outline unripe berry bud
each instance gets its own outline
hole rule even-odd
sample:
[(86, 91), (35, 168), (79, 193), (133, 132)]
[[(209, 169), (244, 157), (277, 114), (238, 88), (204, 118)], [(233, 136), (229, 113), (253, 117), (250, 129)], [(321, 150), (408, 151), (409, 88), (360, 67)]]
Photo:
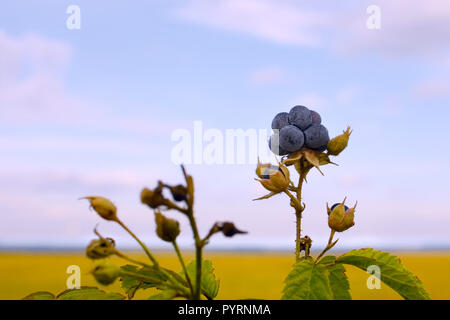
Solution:
[(120, 268), (113, 264), (107, 261), (102, 261), (96, 266), (92, 272), (93, 275), (96, 280), (101, 284), (106, 286), (112, 284), (120, 275)]
[(348, 126), (346, 130), (340, 135), (334, 138), (329, 141), (327, 146), (328, 154), (335, 156), (339, 155), (347, 146), (349, 139), (350, 136), (352, 132), (350, 126)]
[(156, 188), (155, 190), (151, 190), (147, 188), (144, 188), (141, 192), (141, 201), (144, 205), (145, 204), (154, 209), (157, 208), (165, 203), (165, 201), (164, 197), (162, 193), (162, 189), (160, 188)]
[(115, 205), (108, 199), (103, 197), (97, 196), (88, 196), (80, 199), (86, 199), (90, 201), (90, 207), (94, 209), (103, 219), (112, 221), (116, 221), (117, 219), (117, 209)]
[(287, 189), (289, 185), (290, 181), (289, 174), (289, 170), (284, 165), (280, 164), (277, 166), (273, 166), (269, 164), (263, 164), (259, 163), (256, 170), (256, 174), (262, 179), (257, 179), (263, 186), (265, 188), (270, 191), (277, 193), (281, 192)]
[(105, 239), (106, 238), (102, 238), (100, 239), (91, 241), (86, 249), (86, 256), (91, 259), (98, 259), (105, 258), (115, 253), (115, 244), (114, 240), (109, 238)]
[(159, 212), (155, 212), (155, 220), (157, 228), (156, 227), (156, 232), (159, 238), (161, 238), (163, 241), (172, 242), (176, 239), (180, 232), (179, 223), (178, 221), (165, 217), (164, 215)]
[(350, 228), (355, 224), (354, 219), (354, 214), (357, 202), (353, 208), (349, 208), (344, 205), (346, 198), (342, 203), (332, 206), (333, 209), (330, 209), (327, 203), (327, 211), (329, 216), (328, 219), (328, 224), (331, 229), (338, 232), (342, 232)]

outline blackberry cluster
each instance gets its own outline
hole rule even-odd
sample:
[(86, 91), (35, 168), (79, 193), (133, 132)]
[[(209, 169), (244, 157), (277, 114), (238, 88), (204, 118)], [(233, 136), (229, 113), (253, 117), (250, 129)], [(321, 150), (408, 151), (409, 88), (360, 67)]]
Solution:
[(271, 125), (274, 132), (269, 141), (269, 147), (274, 154), (279, 155), (286, 155), (298, 151), (304, 147), (321, 152), (327, 150), (327, 145), (330, 140), (327, 128), (321, 124), (321, 117), (316, 111), (310, 110), (307, 107), (298, 105), (292, 108), (289, 113), (285, 112), (278, 113), (274, 118)]

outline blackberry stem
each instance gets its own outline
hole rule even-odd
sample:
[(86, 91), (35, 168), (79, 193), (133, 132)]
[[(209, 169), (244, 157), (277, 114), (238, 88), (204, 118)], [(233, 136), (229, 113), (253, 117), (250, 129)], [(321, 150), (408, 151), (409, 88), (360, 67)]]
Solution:
[(297, 207), (295, 212), (296, 216), (296, 260), (297, 262), (300, 258), (301, 226), (302, 213), (304, 210), (304, 206), (301, 205), (302, 195), (302, 190), (303, 182), (305, 177), (302, 164), (300, 161), (300, 175), (298, 184), (296, 190), (297, 200), (300, 205), (298, 209)]

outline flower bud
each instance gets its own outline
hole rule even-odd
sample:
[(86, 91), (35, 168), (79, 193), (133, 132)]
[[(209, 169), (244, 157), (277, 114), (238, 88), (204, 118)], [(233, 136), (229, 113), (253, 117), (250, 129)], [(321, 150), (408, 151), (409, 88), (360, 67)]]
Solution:
[(248, 233), (246, 231), (242, 231), (236, 228), (234, 224), (231, 222), (224, 222), (219, 226), (219, 230), (223, 233), (223, 235), (227, 237), (231, 237), (235, 235), (236, 234), (244, 234)]
[(168, 186), (174, 200), (177, 201), (184, 201), (187, 199), (188, 191), (186, 187), (182, 185), (178, 185), (176, 186)]
[(178, 221), (165, 217), (164, 215), (159, 212), (155, 212), (155, 220), (157, 228), (156, 227), (156, 232), (159, 238), (161, 238), (163, 241), (172, 242), (176, 239), (180, 232), (179, 223)]
[(290, 181), (289, 176), (289, 171), (285, 165), (279, 164), (279, 166), (275, 166), (268, 164), (263, 164), (259, 163), (256, 170), (256, 174), (262, 179), (257, 179), (263, 186), (263, 187), (272, 192), (278, 193), (286, 190), (289, 185)]
[(98, 264), (97, 265), (92, 272), (93, 275), (96, 280), (101, 284), (106, 286), (112, 284), (120, 275), (120, 268), (113, 264), (107, 261), (103, 261)]
[(117, 209), (115, 205), (108, 199), (103, 197), (97, 196), (88, 196), (80, 199), (86, 199), (90, 201), (90, 207), (94, 209), (103, 219), (112, 221), (116, 221), (117, 219)]
[(347, 146), (349, 139), (350, 136), (352, 132), (350, 126), (348, 126), (346, 130), (340, 135), (334, 138), (329, 141), (327, 146), (328, 154), (335, 156), (339, 155)]
[(149, 188), (144, 188), (141, 192), (141, 201), (144, 205), (145, 204), (154, 209), (157, 208), (165, 203), (165, 201), (164, 197), (162, 193), (162, 189), (158, 187), (153, 190), (147, 189)]
[(327, 203), (327, 212), (329, 216), (328, 219), (328, 224), (331, 229), (338, 232), (342, 232), (350, 228), (355, 224), (354, 219), (354, 214), (357, 202), (353, 208), (349, 208), (344, 205), (346, 198), (342, 203), (332, 206), (332, 209), (329, 208)]
[(98, 259), (105, 258), (115, 253), (115, 243), (113, 239), (109, 238), (102, 238), (100, 239), (91, 241), (86, 249), (86, 256), (91, 259)]

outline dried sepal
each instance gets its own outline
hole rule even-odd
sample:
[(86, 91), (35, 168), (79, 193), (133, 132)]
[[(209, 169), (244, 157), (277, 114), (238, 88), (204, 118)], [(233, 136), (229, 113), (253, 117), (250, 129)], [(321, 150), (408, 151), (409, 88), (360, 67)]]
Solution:
[(195, 193), (194, 187), (194, 183), (193, 178), (191, 175), (187, 174), (187, 172), (184, 166), (182, 165), (181, 164), (182, 171), (185, 178), (187, 191), (187, 199), (186, 201), (189, 207), (193, 207), (194, 199), (194, 191)]
[(148, 205), (150, 208), (155, 209), (163, 205), (165, 205), (166, 200), (163, 194), (163, 190), (161, 182), (159, 182), (157, 187), (152, 190), (147, 188), (144, 188), (141, 192), (140, 198), (142, 203)]
[[(268, 199), (277, 194), (279, 193), (276, 192), (272, 192), (268, 194), (258, 198), (253, 199), (253, 201), (261, 200), (266, 199)], [(255, 180), (257, 180), (256, 178)]]
[(339, 165), (335, 163), (330, 160), (329, 156), (325, 153), (320, 153), (317, 155), (319, 160), (319, 165), (323, 166), (321, 165), (333, 164), (337, 166)]
[(288, 166), (298, 163), (303, 156), (302, 150), (300, 151), (299, 151), (289, 154), (289, 156), (281, 162), (285, 165)]
[(349, 125), (345, 131), (344, 129), (343, 134), (342, 134), (334, 138), (329, 141), (327, 146), (328, 154), (335, 156), (339, 155), (347, 146), (348, 144), (349, 138), (352, 132), (352, 131)]
[(307, 161), (312, 165), (323, 175), (324, 175), (322, 171), (320, 169), (320, 164), (319, 155), (318, 157), (319, 152), (312, 150), (308, 149), (304, 149), (306, 150), (303, 150), (304, 155)]

